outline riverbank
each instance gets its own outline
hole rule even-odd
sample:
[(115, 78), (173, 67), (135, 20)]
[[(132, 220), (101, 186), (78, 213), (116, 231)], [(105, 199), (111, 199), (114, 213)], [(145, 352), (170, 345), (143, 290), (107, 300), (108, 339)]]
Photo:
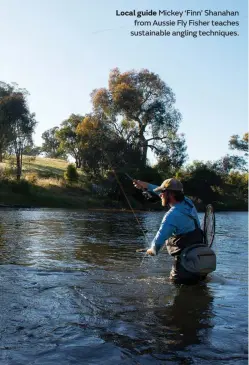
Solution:
[(107, 202), (103, 199), (99, 199), (91, 194), (87, 185), (83, 188), (82, 182), (72, 185), (68, 184), (63, 177), (68, 163), (63, 160), (24, 156), (23, 159), (23, 175), (20, 183), (15, 180), (14, 170), (11, 159), (7, 160), (0, 164), (0, 205), (5, 206), (37, 207), (66, 208), (85, 208), (93, 206), (105, 207)]
[[(65, 180), (64, 175), (68, 162), (64, 160), (23, 156), (23, 175), (20, 182), (16, 182), (14, 171), (10, 160), (0, 163), (0, 207), (5, 208), (67, 208), (108, 210), (125, 211), (129, 212), (130, 208), (122, 193), (119, 196), (117, 201), (106, 193), (101, 192), (102, 187), (98, 186), (100, 192), (98, 192), (83, 174), (79, 170), (79, 182), (70, 184)], [(135, 199), (132, 195), (132, 189), (128, 186), (130, 193), (126, 190), (130, 203), (134, 210), (139, 211), (160, 211), (164, 209), (161, 207), (160, 200), (157, 202), (151, 202), (145, 199), (139, 193)], [(226, 202), (212, 202), (216, 211), (248, 211), (248, 204), (226, 200)], [(196, 207), (199, 212), (205, 211), (205, 204), (191, 197), (194, 201)]]
[[(82, 209), (96, 211), (105, 211), (128, 212), (132, 211), (125, 200), (111, 200), (110, 198), (99, 195), (83, 188), (71, 186), (60, 187), (53, 185), (43, 187), (21, 180), (19, 183), (13, 180), (0, 180), (0, 208), (59, 208)], [(129, 199), (135, 212), (154, 211), (160, 211), (164, 210), (159, 201), (158, 203), (149, 203), (146, 199), (142, 203), (135, 200), (132, 196), (128, 196)], [(248, 211), (247, 206), (227, 206), (218, 202), (213, 204), (214, 208), (216, 212), (235, 211)], [(199, 212), (205, 212), (205, 205), (199, 201), (194, 201), (196, 207)]]
[[(124, 211), (131, 211), (124, 197), (120, 195), (117, 200), (109, 197), (106, 191), (102, 191), (102, 187), (92, 184), (86, 176), (78, 169), (79, 178), (78, 182), (70, 183), (64, 179), (64, 174), (69, 163), (65, 160), (37, 157), (23, 156), (23, 172), (21, 181), (17, 182), (15, 176), (14, 161), (10, 159), (0, 163), (0, 207), (27, 208), (64, 208), (87, 209), (102, 209)], [(152, 210), (161, 210), (160, 202), (152, 204), (143, 198), (140, 202), (130, 196), (128, 197), (133, 208), (138, 211)]]
[(111, 202), (107, 199), (98, 197), (80, 188), (66, 186), (62, 187), (52, 185), (45, 187), (30, 183), (22, 179), (19, 183), (13, 180), (1, 180), (0, 185), (0, 206), (5, 207), (26, 207), (42, 208), (46, 207), (51, 208), (107, 208), (122, 208), (122, 206), (116, 202)]

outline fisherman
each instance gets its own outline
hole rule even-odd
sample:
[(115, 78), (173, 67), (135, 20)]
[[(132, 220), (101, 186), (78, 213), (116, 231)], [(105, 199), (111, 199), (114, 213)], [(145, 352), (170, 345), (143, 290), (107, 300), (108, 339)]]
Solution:
[(170, 206), (170, 208), (163, 218), (161, 225), (157, 233), (152, 242), (151, 246), (146, 253), (152, 256), (157, 255), (162, 246), (166, 243), (166, 247), (169, 254), (174, 257), (174, 263), (170, 275), (170, 279), (177, 283), (196, 283), (206, 278), (206, 274), (187, 271), (183, 266), (181, 254), (184, 249), (196, 244), (204, 244), (204, 235), (202, 229), (201, 230), (197, 211), (192, 201), (184, 195), (182, 183), (179, 180), (171, 178), (164, 181), (159, 187), (140, 180), (134, 180), (133, 185), (139, 189), (147, 189), (147, 191), (154, 192), (161, 198), (162, 207)]

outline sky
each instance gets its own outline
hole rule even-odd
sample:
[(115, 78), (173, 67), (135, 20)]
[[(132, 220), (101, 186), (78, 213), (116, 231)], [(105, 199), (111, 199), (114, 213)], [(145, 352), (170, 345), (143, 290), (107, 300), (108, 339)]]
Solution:
[[(36, 145), (42, 145), (41, 134), (48, 129), (58, 125), (73, 113), (83, 115), (92, 111), (90, 95), (93, 89), (107, 87), (110, 70), (117, 67), (123, 72), (133, 69), (138, 70), (145, 68), (159, 75), (174, 92), (176, 99), (176, 108), (183, 114), (179, 132), (185, 134), (187, 146), (188, 162), (195, 160), (214, 160), (229, 153), (228, 142), (231, 135), (236, 134), (242, 135), (248, 130), (247, 119), (248, 82), (247, 59), (248, 52), (247, 39), (247, 29), (248, 13), (246, 0), (179, 0), (105, 0), (0, 0), (1, 21), (0, 26), (0, 80), (8, 83), (15, 82), (22, 88), (26, 88), (30, 92), (29, 103), (31, 112), (35, 112), (38, 123), (34, 140)], [(151, 27), (137, 29), (133, 24), (135, 19), (145, 21), (157, 19), (161, 21), (174, 20), (174, 17), (149, 17), (139, 18), (116, 15), (116, 11), (129, 11), (134, 10), (214, 10), (240, 11), (239, 17), (221, 18), (191, 17), (187, 19), (216, 20), (239, 20), (239, 37), (184, 37), (130, 37), (130, 30), (157, 30)], [(235, 29), (222, 27), (227, 32)]]

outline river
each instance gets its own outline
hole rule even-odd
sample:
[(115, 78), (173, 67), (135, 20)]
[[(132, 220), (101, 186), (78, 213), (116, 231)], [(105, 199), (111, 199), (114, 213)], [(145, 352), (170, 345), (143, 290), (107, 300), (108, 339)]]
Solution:
[[(192, 286), (176, 286), (168, 280), (172, 260), (164, 249), (157, 257), (144, 257), (143, 253), (135, 252), (146, 245), (142, 232), (131, 213), (49, 209), (22, 210), (2, 209), (0, 213), (0, 311), (0, 365), (6, 365), (137, 364), (233, 364), (247, 364), (247, 318), (247, 284), (248, 214), (244, 212), (216, 213), (216, 234), (214, 246), (217, 254), (217, 270), (206, 283)], [(163, 216), (162, 212), (138, 213), (139, 219), (150, 241), (156, 232)]]

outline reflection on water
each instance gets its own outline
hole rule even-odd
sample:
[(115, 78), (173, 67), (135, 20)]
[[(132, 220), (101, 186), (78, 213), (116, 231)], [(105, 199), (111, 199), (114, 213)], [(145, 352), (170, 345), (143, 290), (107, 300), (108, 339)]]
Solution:
[[(247, 213), (217, 213), (217, 234), (215, 244), (217, 249), (218, 265), (216, 274), (223, 280), (210, 279), (206, 284), (191, 286), (176, 286), (170, 283), (168, 277), (172, 260), (164, 250), (157, 258), (146, 258), (135, 250), (144, 246), (144, 238), (133, 216), (128, 213), (107, 213), (44, 209), (40, 210), (0, 210), (0, 252), (1, 288), (0, 304), (1, 308), (0, 365), (33, 364), (37, 365), (60, 364), (217, 364), (247, 364)], [(154, 236), (162, 218), (162, 213), (142, 213), (139, 218), (150, 239)]]

